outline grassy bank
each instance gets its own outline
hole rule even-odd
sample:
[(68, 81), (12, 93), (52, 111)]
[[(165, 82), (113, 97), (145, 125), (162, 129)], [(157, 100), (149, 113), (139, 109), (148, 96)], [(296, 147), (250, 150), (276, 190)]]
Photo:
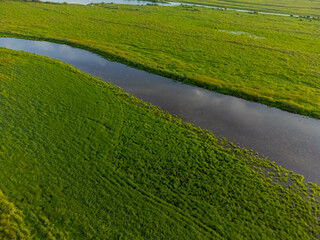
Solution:
[(111, 58), (142, 69), (223, 93), (233, 95), (293, 112), (314, 117), (320, 118), (320, 95), (319, 84), (320, 74), (319, 70), (320, 58), (319, 46), (320, 22), (311, 20), (240, 13), (188, 7), (124, 6), (112, 5), (90, 6), (59, 5), (36, 3), (2, 2), (0, 6), (0, 10), (3, 16), (0, 23), (0, 35), (36, 39), (44, 39), (77, 46), (96, 52), (106, 57)]
[(23, 215), (21, 211), (17, 209), (13, 203), (8, 201), (8, 200), (1, 190), (0, 191), (0, 239), (4, 240), (21, 239), (29, 239), (30, 237), (30, 233), (28, 229), (26, 227), (23, 219)]
[(309, 16), (320, 17), (320, 5), (319, 1), (305, 0), (294, 0), (296, 1), (290, 0), (235, 0), (237, 1), (231, 0), (183, 0), (178, 2), (192, 3), (197, 4), (202, 4), (223, 7), (241, 9), (256, 11), (272, 12), (279, 13), (296, 15), (303, 16)]
[[(320, 205), (319, 199), (320, 189), (314, 184), (303, 184), (303, 177), (287, 171), (224, 140), (218, 141), (212, 134), (184, 123), (173, 117), (124, 93), (119, 89), (57, 61), (25, 53), (0, 49), (0, 186), (6, 200), (14, 203), (21, 226), (21, 232), (26, 238), (43, 239), (240, 239), (313, 239), (320, 231), (319, 217)], [(5, 198), (0, 195), (0, 216), (5, 211), (1, 202)], [(0, 220), (0, 234), (5, 225)], [(12, 221), (11, 225), (15, 230), (16, 222)]]

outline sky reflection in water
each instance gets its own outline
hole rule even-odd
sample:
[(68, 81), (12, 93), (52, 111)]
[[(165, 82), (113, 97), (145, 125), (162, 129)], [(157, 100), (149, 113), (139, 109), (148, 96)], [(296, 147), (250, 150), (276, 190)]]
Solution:
[(5, 38), (0, 38), (0, 46), (35, 53), (66, 62), (84, 71), (121, 87), (126, 91), (139, 98), (158, 106), (180, 117), (185, 120), (203, 128), (213, 131), (216, 135), (225, 137), (230, 140), (243, 144), (245, 147), (262, 153), (271, 160), (288, 169), (304, 175), (306, 180), (320, 183), (320, 121), (310, 118), (285, 112), (278, 109), (268, 107), (264, 105), (246, 101), (241, 99), (212, 92), (207, 90), (172, 81), (171, 79), (166, 78), (128, 67), (122, 64), (108, 61), (94, 54), (80, 49), (72, 48), (68, 46), (51, 43)]

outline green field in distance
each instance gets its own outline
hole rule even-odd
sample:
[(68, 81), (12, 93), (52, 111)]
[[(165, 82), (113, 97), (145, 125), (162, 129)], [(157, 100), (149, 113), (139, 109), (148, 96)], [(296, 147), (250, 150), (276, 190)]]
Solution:
[(276, 13), (289, 14), (293, 15), (306, 16), (320, 17), (320, 1), (314, 0), (254, 0), (185, 0), (179, 1), (178, 2), (192, 3), (197, 4), (202, 4), (223, 7), (239, 9), (267, 12)]
[(0, 36), (7, 36), (34, 39), (42, 39), (75, 45), (129, 65), (219, 92), (240, 97), (304, 115), (320, 118), (320, 21), (313, 20), (225, 11), (183, 6), (172, 7), (138, 6), (103, 4), (96, 6), (64, 5), (38, 3), (2, 2), (0, 8), (2, 16), (0, 24)]

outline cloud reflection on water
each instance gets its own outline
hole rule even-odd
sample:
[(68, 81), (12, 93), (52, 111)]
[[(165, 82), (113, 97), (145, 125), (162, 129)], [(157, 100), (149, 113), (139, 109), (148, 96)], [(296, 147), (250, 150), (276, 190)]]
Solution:
[(203, 89), (176, 82), (170, 79), (148, 73), (140, 70), (134, 69), (119, 63), (107, 61), (101, 57), (89, 52), (64, 45), (16, 39), (0, 38), (0, 45), (12, 49), (35, 53), (57, 59), (72, 65), (85, 72), (92, 74), (121, 87), (126, 91), (137, 97), (160, 107), (198, 126), (212, 131), (217, 135), (226, 137), (230, 140), (243, 144), (246, 148), (253, 149), (269, 157), (269, 159), (288, 169), (304, 175), (307, 180), (320, 183), (320, 121), (318, 120), (286, 112), (260, 104), (247, 101), (237, 98), (216, 93)]

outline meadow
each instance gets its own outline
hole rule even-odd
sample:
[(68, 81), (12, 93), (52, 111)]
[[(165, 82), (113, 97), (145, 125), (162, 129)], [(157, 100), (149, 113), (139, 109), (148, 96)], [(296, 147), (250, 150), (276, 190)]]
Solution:
[(0, 48), (0, 190), (0, 239), (290, 239), (314, 239), (320, 232), (319, 216), (320, 212), (320, 188), (315, 184), (303, 182), (303, 177), (288, 171), (224, 139), (217, 139), (212, 133), (195, 127), (131, 96), (120, 89), (58, 61), (36, 55)]
[(36, 39), (69, 44), (95, 52), (107, 58), (181, 81), (226, 94), (232, 95), (316, 118), (320, 118), (320, 20), (262, 15), (184, 6), (170, 7), (148, 6), (132, 6), (108, 4), (100, 4), (88, 6), (57, 4), (30, 3), (1, 1), (0, 7), (1, 16), (0, 27), (0, 36), (17, 37), (28, 39)]
[(289, 14), (294, 15), (316, 17), (320, 17), (320, 2), (311, 0), (294, 0), (296, 1), (288, 0), (185, 0), (179, 1), (178, 2), (192, 3), (197, 4), (202, 4), (223, 7), (239, 9), (277, 13)]

